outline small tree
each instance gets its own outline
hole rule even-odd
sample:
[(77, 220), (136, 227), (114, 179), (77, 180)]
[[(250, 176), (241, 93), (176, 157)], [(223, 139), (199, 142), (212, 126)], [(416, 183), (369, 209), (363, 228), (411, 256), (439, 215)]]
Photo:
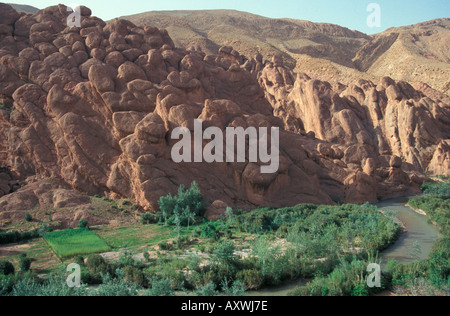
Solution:
[(195, 222), (196, 213), (193, 211), (188, 207), (186, 207), (182, 213), (182, 216), (184, 220), (187, 220), (187, 227), (189, 231), (190, 224), (191, 222)]
[(181, 236), (182, 228), (182, 219), (183, 221), (181, 214), (177, 213), (175, 213), (174, 218), (174, 222), (175, 226), (174, 230), (177, 234), (177, 240), (180, 240)]
[(86, 219), (82, 219), (79, 221), (78, 228), (87, 228), (88, 226), (88, 221)]
[(8, 261), (1, 261), (0, 264), (0, 275), (11, 275), (15, 273), (15, 269), (12, 263)]
[(25, 219), (27, 222), (31, 222), (33, 219), (31, 214), (27, 212), (26, 214), (25, 212)]
[(194, 181), (189, 189), (186, 191), (184, 185), (181, 185), (176, 196), (169, 195), (160, 198), (159, 203), (161, 214), (166, 224), (175, 224), (175, 219), (181, 221), (181, 226), (189, 226), (191, 222), (195, 221), (195, 217), (204, 215), (204, 199), (196, 182)]
[(147, 212), (141, 216), (141, 223), (145, 225), (154, 223), (156, 222), (156, 218), (155, 215), (152, 214)]
[(32, 265), (32, 260), (29, 258), (28, 258), (26, 254), (22, 254), (20, 257), (19, 265), (21, 272), (26, 272), (30, 271), (31, 263)]
[(37, 232), (38, 232), (39, 236), (43, 236), (47, 233), (52, 231), (52, 228), (47, 225), (49, 224), (43, 223), (42, 224), (41, 228), (39, 228)]
[(227, 266), (227, 268), (233, 264), (234, 264), (235, 260), (234, 253), (235, 249), (235, 245), (234, 244), (231, 240), (229, 240), (218, 243), (214, 252), (215, 257), (218, 262)]
[(229, 207), (227, 207), (225, 214), (226, 220), (227, 218), (227, 223), (229, 226), (233, 226), (235, 224), (234, 221), (234, 216), (233, 209)]

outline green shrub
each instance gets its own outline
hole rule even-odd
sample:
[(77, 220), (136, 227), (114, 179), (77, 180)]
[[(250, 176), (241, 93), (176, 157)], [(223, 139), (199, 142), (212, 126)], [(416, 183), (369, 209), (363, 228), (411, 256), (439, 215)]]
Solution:
[(246, 295), (245, 287), (243, 283), (240, 281), (235, 281), (230, 288), (228, 281), (225, 279), (222, 283), (222, 291), (226, 296), (233, 297), (241, 297)]
[(123, 268), (124, 277), (124, 281), (128, 283), (133, 283), (139, 286), (144, 286), (145, 284), (145, 277), (142, 271), (139, 269), (135, 267), (131, 266), (127, 266)]
[(326, 276), (316, 278), (305, 286), (294, 291), (294, 295), (305, 296), (339, 296), (362, 295), (367, 295), (366, 289), (362, 284), (366, 279), (360, 277), (367, 275), (366, 268), (369, 263), (355, 259), (349, 263), (344, 261), (330, 274)]
[(146, 213), (141, 216), (141, 223), (145, 225), (150, 224), (154, 224), (158, 222), (156, 215), (150, 213)]
[(354, 283), (351, 295), (352, 296), (364, 297), (369, 296), (369, 289), (365, 281), (366, 280), (362, 280), (359, 282)]
[(24, 254), (20, 256), (19, 265), (20, 271), (23, 272), (28, 272), (30, 269), (32, 262), (33, 261), (29, 258), (28, 258), (26, 254)]
[(217, 234), (218, 232), (215, 226), (211, 223), (207, 223), (207, 224), (201, 227), (200, 232), (200, 236), (208, 238), (214, 238)]
[(118, 278), (113, 278), (108, 274), (103, 276), (102, 283), (94, 293), (96, 296), (107, 297), (126, 297), (137, 296), (142, 288), (131, 282), (126, 282), (122, 279)]
[(86, 263), (87, 268), (91, 274), (97, 277), (103, 275), (109, 274), (111, 271), (110, 267), (103, 257), (99, 255), (95, 254), (88, 256)]
[(84, 257), (80, 255), (78, 255), (77, 257), (76, 255), (75, 262), (75, 263), (81, 266), (83, 266), (85, 262), (84, 261)]
[(161, 250), (166, 251), (171, 250), (173, 249), (173, 245), (169, 244), (167, 241), (163, 241), (158, 244), (158, 245), (160, 249)]
[(234, 243), (230, 240), (229, 240), (218, 243), (214, 252), (214, 256), (219, 263), (221, 264), (228, 265), (226, 266), (231, 265), (235, 263), (235, 259), (234, 255), (235, 247)]
[(259, 289), (263, 285), (264, 279), (260, 270), (254, 269), (250, 270), (243, 270), (238, 272), (236, 278), (241, 281), (244, 286), (245, 290), (254, 290)]
[(217, 290), (216, 292), (216, 286), (214, 283), (210, 282), (203, 286), (201, 286), (195, 290), (195, 294), (198, 296), (205, 297), (210, 297), (215, 296), (219, 294)]
[(47, 233), (52, 231), (52, 228), (47, 225), (49, 224), (43, 223), (42, 222), (41, 229), (40, 227), (37, 231), (37, 235), (40, 237), (42, 237)]
[(25, 213), (25, 220), (28, 222), (32, 222), (33, 220), (33, 219), (30, 213), (26, 212), (28, 213)]
[(148, 294), (151, 296), (166, 297), (170, 296), (174, 296), (174, 290), (172, 289), (170, 279), (166, 278), (159, 279), (155, 277), (151, 280), (151, 289)]
[(87, 228), (88, 226), (88, 221), (85, 219), (81, 219), (78, 224), (78, 228)]
[(15, 273), (15, 269), (12, 263), (8, 261), (0, 261), (0, 275), (12, 275)]

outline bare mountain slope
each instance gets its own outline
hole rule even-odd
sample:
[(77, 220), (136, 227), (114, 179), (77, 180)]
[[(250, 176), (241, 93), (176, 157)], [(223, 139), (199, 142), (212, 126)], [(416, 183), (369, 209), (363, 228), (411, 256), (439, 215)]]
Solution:
[(130, 16), (125, 18), (138, 25), (154, 25), (168, 30), (177, 45), (186, 48), (191, 47), (200, 48), (208, 53), (217, 53), (218, 47), (230, 45), (245, 55), (251, 56), (259, 52), (266, 58), (270, 58), (276, 54), (282, 54), (287, 65), (291, 67), (295, 66), (296, 61), (292, 54), (306, 54), (330, 60), (343, 65), (352, 66), (352, 58), (370, 37), (359, 32), (331, 24), (316, 24), (306, 21), (287, 19), (271, 19), (243, 12), (226, 10), (214, 10), (210, 11), (169, 11), (151, 12)]
[(218, 11), (172, 11), (150, 12), (124, 17), (138, 25), (154, 25), (168, 30), (177, 46), (187, 48), (191, 47), (201, 49), (207, 53), (217, 53), (219, 46), (230, 45), (247, 56), (252, 56), (259, 52), (267, 59), (278, 53), (282, 55), (286, 66), (314, 77), (335, 83), (340, 82), (347, 84), (356, 79), (362, 78), (372, 80), (378, 80), (384, 76), (389, 76), (397, 80), (404, 80), (412, 83), (421, 82), (440, 92), (449, 94), (450, 82), (449, 48), (450, 38), (450, 19), (441, 19), (405, 27), (390, 29), (377, 35), (370, 36), (335, 25), (314, 23), (306, 21), (289, 19), (272, 19), (237, 11), (216, 10)]
[(355, 58), (355, 63), (360, 66), (360, 70), (366, 71), (375, 76), (389, 76), (397, 80), (404, 80), (410, 82), (423, 82), (442, 92), (449, 94), (450, 84), (450, 19), (439, 19), (411, 26), (390, 29), (380, 34), (376, 35), (374, 40), (370, 42), (359, 52)]
[(8, 4), (12, 7), (18, 12), (29, 13), (34, 13), (38, 11), (39, 9), (35, 7), (29, 5), (13, 4)]

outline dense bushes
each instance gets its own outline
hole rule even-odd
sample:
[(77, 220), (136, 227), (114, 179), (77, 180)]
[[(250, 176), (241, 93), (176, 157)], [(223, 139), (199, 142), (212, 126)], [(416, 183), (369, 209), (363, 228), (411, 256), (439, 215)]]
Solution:
[(449, 195), (450, 193), (450, 181), (446, 180), (448, 181), (442, 182), (428, 182), (423, 184), (422, 186), (422, 190), (424, 194), (443, 195)]
[[(365, 261), (354, 258), (349, 262), (343, 259), (338, 267), (332, 271), (329, 275), (316, 277), (313, 281), (304, 286), (293, 291), (290, 295), (299, 296), (368, 296), (373, 290), (368, 287), (366, 283), (367, 274), (366, 269), (369, 263)], [(376, 289), (376, 291), (380, 291), (380, 289)]]
[[(322, 206), (305, 204), (293, 207), (278, 209), (263, 208), (250, 212), (236, 211), (233, 220), (241, 231), (252, 233), (263, 233), (274, 232), (277, 236), (290, 239), (289, 241), (299, 244), (303, 242), (303, 248), (308, 247), (313, 251), (329, 246), (333, 246), (332, 243), (337, 243), (346, 247), (357, 246), (373, 250), (381, 250), (397, 238), (399, 229), (391, 219), (379, 213), (376, 207), (368, 204), (360, 205)], [(298, 240), (301, 236), (303, 241)]]
[(450, 191), (446, 194), (436, 195), (428, 195), (410, 199), (408, 203), (411, 207), (425, 211), (431, 220), (435, 221), (439, 226), (443, 235), (448, 236), (450, 235)]
[[(229, 284), (236, 283), (246, 290), (257, 289), (269, 285), (276, 285), (285, 280), (303, 277), (312, 278), (315, 274), (326, 275), (333, 271), (340, 262), (340, 258), (344, 258), (356, 248), (368, 250), (363, 254), (358, 254), (358, 260), (364, 260), (366, 252), (382, 249), (395, 240), (400, 229), (392, 219), (378, 212), (377, 208), (369, 205), (358, 206), (354, 205), (331, 206), (300, 205), (282, 209), (263, 208), (248, 212), (236, 210), (227, 212), (226, 218), (218, 222), (201, 224), (193, 230), (193, 236), (218, 239), (209, 264), (199, 266), (198, 262), (186, 267), (168, 268), (168, 263), (160, 263), (159, 269), (147, 268), (146, 273), (151, 272), (160, 277), (165, 276), (172, 280), (172, 287), (183, 282), (186, 288), (196, 290), (197, 294), (213, 293), (225, 291), (224, 280)], [(250, 256), (243, 259), (236, 257), (236, 247), (232, 240), (219, 241), (226, 235), (221, 232), (231, 231), (237, 231), (256, 234)], [(364, 288), (359, 282), (355, 287), (355, 293), (364, 293)], [(174, 272), (188, 268), (189, 273), (185, 276)], [(169, 249), (164, 242), (159, 249)]]
[(0, 233), (0, 244), (6, 244), (15, 243), (32, 239), (40, 237), (40, 234), (38, 230), (32, 230), (34, 231), (22, 232), (15, 231)]
[(17, 243), (23, 241), (25, 241), (43, 236), (43, 235), (51, 230), (46, 224), (43, 224), (41, 228), (30, 231), (22, 232), (17, 231), (3, 232), (0, 233), (0, 244), (4, 244)]
[(89, 256), (86, 261), (86, 267), (90, 273), (92, 278), (95, 279), (101, 279), (102, 274), (103, 275), (110, 274), (114, 273), (112, 268), (105, 260), (102, 256), (95, 254)]

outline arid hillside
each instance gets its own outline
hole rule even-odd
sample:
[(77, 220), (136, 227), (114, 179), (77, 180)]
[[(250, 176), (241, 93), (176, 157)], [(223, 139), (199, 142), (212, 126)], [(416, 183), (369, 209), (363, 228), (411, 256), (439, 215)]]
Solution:
[(353, 65), (352, 60), (358, 50), (371, 38), (365, 34), (335, 25), (329, 24), (316, 24), (306, 21), (283, 19), (271, 19), (243, 12), (226, 10), (213, 10), (211, 11), (165, 11), (151, 12), (125, 17), (137, 25), (154, 25), (158, 27), (167, 29), (172, 36), (177, 46), (187, 48), (200, 48), (207, 53), (217, 53), (219, 48), (223, 46), (232, 46), (241, 53), (250, 56), (261, 53), (265, 59), (270, 59), (276, 54), (282, 55), (286, 65), (291, 68), (295, 67), (297, 62), (295, 55), (304, 54), (328, 60), (351, 67)]
[[(429, 97), (406, 82), (384, 77), (378, 81), (356, 80), (346, 85), (326, 82), (291, 69), (279, 54), (267, 61), (261, 54), (247, 55), (230, 46), (219, 47), (216, 52), (177, 47), (167, 30), (151, 26), (138, 26), (127, 20), (117, 19), (107, 23), (91, 15), (89, 8), (82, 7), (81, 27), (67, 27), (67, 8), (62, 5), (50, 7), (32, 14), (18, 13), (8, 5), (0, 4), (0, 166), (0, 213), (21, 210), (41, 201), (44, 190), (21, 188), (16, 186), (47, 179), (88, 194), (128, 199), (145, 209), (157, 211), (160, 196), (176, 192), (180, 184), (188, 185), (196, 179), (214, 214), (223, 212), (227, 206), (250, 208), (261, 205), (282, 207), (303, 202), (332, 204), (341, 201), (358, 203), (415, 193), (426, 178), (423, 172), (448, 175), (450, 171), (450, 104), (441, 98)], [(261, 174), (260, 163), (175, 163), (170, 156), (175, 143), (170, 136), (175, 127), (185, 127), (192, 132), (194, 119), (202, 119), (205, 127), (280, 127), (280, 169), (274, 174)], [(365, 35), (333, 26), (285, 21), (286, 25), (298, 24), (302, 32), (309, 32), (325, 43), (327, 38), (338, 48), (336, 36), (355, 44), (354, 54), (370, 40)], [(350, 50), (343, 63), (352, 55)]]
[(8, 4), (12, 7), (18, 12), (20, 12), (32, 14), (38, 11), (39, 11), (39, 9), (35, 7), (27, 5), (15, 4)]
[(216, 53), (221, 46), (231, 45), (237, 50), (249, 56), (259, 52), (268, 60), (275, 54), (281, 54), (287, 66), (298, 72), (303, 72), (313, 77), (335, 83), (340, 82), (347, 84), (356, 79), (378, 80), (384, 76), (389, 76), (396, 80), (403, 80), (415, 84), (424, 83), (448, 96), (450, 87), (449, 45), (450, 41), (450, 19), (441, 19), (405, 27), (390, 29), (373, 37), (335, 25), (314, 23), (290, 19), (271, 19), (242, 12), (217, 10), (219, 11), (186, 11), (150, 12), (124, 17), (137, 25), (154, 25), (168, 30), (177, 46), (187, 48), (192, 47), (199, 48), (208, 53)]

